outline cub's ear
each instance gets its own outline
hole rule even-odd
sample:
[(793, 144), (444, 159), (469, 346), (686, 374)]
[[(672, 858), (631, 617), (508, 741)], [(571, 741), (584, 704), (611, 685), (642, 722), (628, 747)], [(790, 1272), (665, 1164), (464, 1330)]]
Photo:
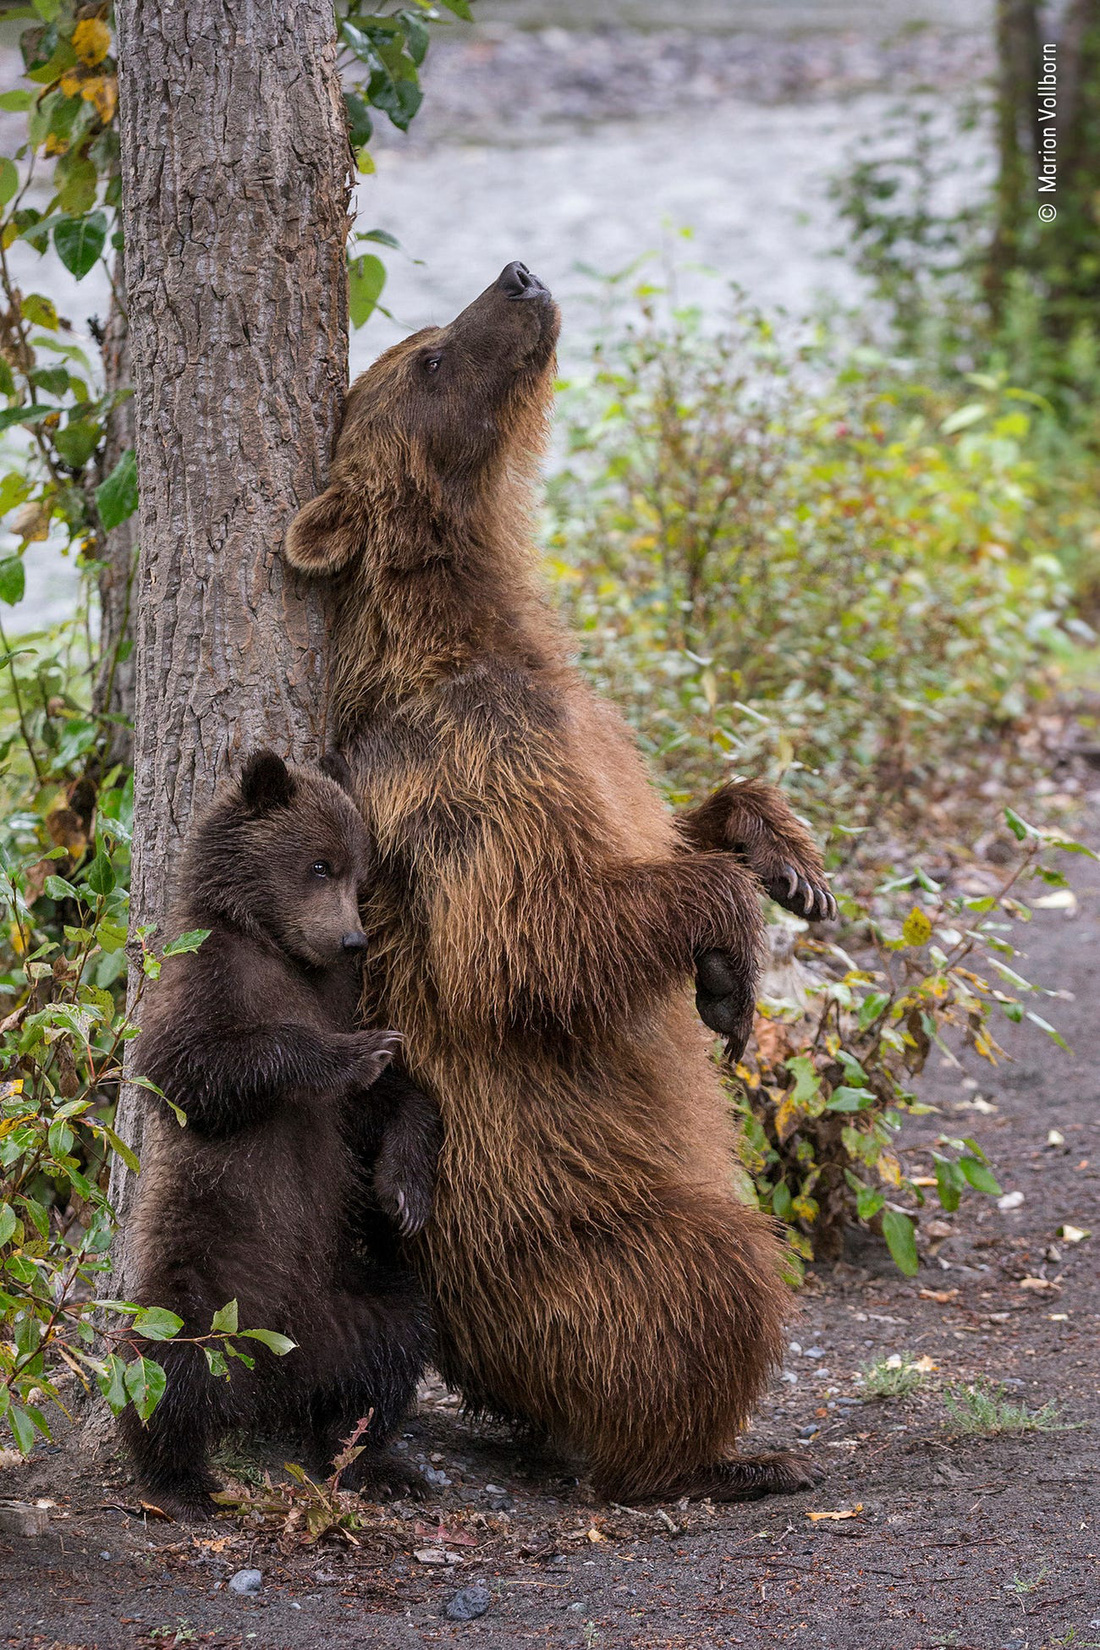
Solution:
[(354, 510), (346, 493), (338, 487), (331, 486), (307, 505), (291, 521), (284, 541), (284, 553), (291, 566), (307, 574), (326, 576), (339, 572), (363, 544), (363, 518)]
[(246, 806), (258, 814), (289, 805), (295, 793), (295, 781), (283, 759), (270, 750), (262, 750), (252, 754), (245, 763), (241, 778), (241, 793)]
[(331, 749), (321, 758), (320, 767), (323, 774), (338, 785), (348, 794), (354, 797), (354, 783), (350, 765), (342, 753)]

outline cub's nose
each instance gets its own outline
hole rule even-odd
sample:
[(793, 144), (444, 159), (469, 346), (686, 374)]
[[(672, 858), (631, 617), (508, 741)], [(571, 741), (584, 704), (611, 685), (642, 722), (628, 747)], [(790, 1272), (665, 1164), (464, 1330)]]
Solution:
[(548, 294), (548, 287), (521, 262), (516, 261), (507, 265), (501, 273), (496, 284), (499, 290), (506, 296), (513, 299), (530, 299)]
[(342, 950), (350, 951), (364, 949), (367, 944), (367, 938), (363, 930), (354, 930), (343, 934), (341, 941)]

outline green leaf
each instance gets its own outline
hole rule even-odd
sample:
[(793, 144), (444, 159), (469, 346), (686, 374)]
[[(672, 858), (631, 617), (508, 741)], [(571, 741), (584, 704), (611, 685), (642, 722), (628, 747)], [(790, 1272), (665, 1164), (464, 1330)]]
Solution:
[(214, 1314), (211, 1324), (211, 1333), (236, 1333), (238, 1328), (238, 1302), (234, 1298)]
[(964, 1178), (957, 1164), (937, 1155), (934, 1160), (934, 1166), (939, 1200), (945, 1212), (953, 1212), (958, 1208), (964, 1183)]
[(17, 192), (19, 181), (18, 171), (13, 161), (9, 158), (3, 157), (0, 161), (0, 208), (5, 207)]
[(212, 931), (204, 929), (197, 929), (183, 933), (172, 941), (165, 945), (163, 955), (168, 957), (197, 952)]
[(7, 1413), (7, 1420), (20, 1453), (25, 1456), (29, 1455), (35, 1443), (36, 1431), (33, 1422), (24, 1409), (12, 1404)]
[(874, 1104), (876, 1097), (873, 1091), (865, 1088), (842, 1085), (835, 1089), (826, 1102), (826, 1110), (852, 1112), (864, 1109)]
[(1029, 826), (1012, 808), (1005, 808), (1005, 820), (1016, 839), (1021, 841), (1035, 834), (1033, 827)]
[(139, 497), (136, 458), (133, 450), (128, 448), (106, 478), (95, 490), (96, 503), (103, 531), (110, 531), (130, 517), (138, 509)]
[(183, 1319), (168, 1310), (160, 1308), (144, 1308), (135, 1315), (133, 1327), (149, 1340), (163, 1341), (172, 1340), (183, 1326)]
[(111, 893), (116, 885), (115, 873), (110, 860), (105, 851), (99, 848), (83, 880), (87, 887), (95, 894), (103, 896)]
[(430, 40), (428, 27), (422, 19), (409, 9), (401, 9), (395, 14), (403, 26), (409, 56), (418, 67), (422, 64), (426, 55)]
[(68, 899), (75, 899), (79, 900), (80, 896), (74, 886), (62, 877), (52, 874), (45, 878), (44, 891), (48, 897), (57, 901)]
[(1060, 1047), (1070, 1052), (1069, 1047), (1062, 1036), (1055, 1027), (1032, 1011), (1027, 1011), (1026, 1016), (1029, 1020), (1042, 1030)]
[(51, 299), (37, 293), (31, 293), (21, 301), (20, 307), (23, 318), (33, 325), (39, 325), (51, 331), (57, 330), (59, 322), (56, 307)]
[(25, 569), (22, 559), (18, 556), (12, 556), (0, 560), (0, 600), (9, 605), (16, 605), (23, 597), (25, 589)]
[(775, 1214), (781, 1219), (785, 1221), (790, 1218), (792, 1210), (792, 1197), (789, 1189), (784, 1181), (780, 1181), (775, 1187), (772, 1194), (772, 1207)]
[(24, 112), (31, 108), (34, 101), (33, 94), (25, 90), (12, 90), (0, 94), (0, 109), (13, 112)]
[(113, 1128), (104, 1124), (97, 1124), (96, 1129), (108, 1142), (127, 1167), (135, 1174), (140, 1173), (140, 1162), (133, 1150), (122, 1139)]
[(986, 415), (988, 409), (985, 403), (972, 403), (958, 409), (943, 420), (940, 427), (943, 434), (949, 435), (976, 423)]
[(10, 1241), (16, 1229), (18, 1223), (14, 1208), (8, 1203), (4, 1203), (0, 1208), (0, 1246), (5, 1245)]
[(266, 1329), (251, 1329), (238, 1332), (243, 1336), (256, 1340), (267, 1346), (276, 1356), (283, 1356), (296, 1348), (298, 1344), (286, 1336)]
[(0, 411), (0, 433), (19, 424), (32, 424), (40, 422), (58, 410), (45, 405), (32, 406), (26, 405)]
[(1001, 1187), (990, 1170), (975, 1157), (964, 1155), (959, 1160), (958, 1167), (965, 1179), (976, 1190), (992, 1196), (1000, 1195)]
[(878, 1189), (864, 1184), (860, 1185), (857, 1195), (857, 1213), (859, 1220), (870, 1221), (885, 1205), (885, 1194)]
[(861, 1003), (858, 1016), (858, 1026), (861, 1031), (866, 1030), (883, 1012), (889, 1005), (891, 999), (889, 994), (884, 992), (872, 992)]
[(103, 1369), (97, 1373), (97, 1384), (113, 1414), (119, 1415), (126, 1406), (128, 1401), (125, 1380), (126, 1369), (122, 1359), (116, 1354), (111, 1354), (105, 1362)]
[(202, 1349), (206, 1359), (210, 1373), (213, 1377), (220, 1377), (229, 1378), (229, 1368), (225, 1357), (220, 1349), (203, 1345)]
[(102, 435), (102, 426), (92, 418), (70, 417), (68, 423), (54, 434), (54, 445), (66, 463), (75, 471), (81, 471), (94, 454)]
[(915, 1276), (920, 1266), (916, 1249), (914, 1223), (905, 1213), (892, 1208), (885, 1208), (882, 1217), (882, 1230), (892, 1257), (901, 1272), (907, 1276)]
[(468, 0), (442, 0), (442, 4), (455, 15), (465, 21), (472, 22), (473, 17)]
[(349, 312), (352, 325), (357, 328), (362, 326), (373, 312), (385, 284), (386, 276), (385, 268), (380, 259), (372, 254), (362, 254), (349, 261), (348, 271), (349, 293)]
[(65, 219), (54, 229), (54, 245), (63, 264), (79, 282), (95, 266), (103, 252), (107, 234), (107, 219), (103, 211), (94, 211), (82, 217)]
[(166, 1390), (167, 1381), (165, 1373), (159, 1364), (140, 1356), (127, 1367), (125, 1374), (125, 1389), (142, 1421), (147, 1421)]
[(345, 108), (349, 131), (349, 137), (353, 148), (357, 150), (370, 142), (373, 132), (373, 125), (367, 104), (361, 97), (354, 93), (345, 92), (344, 96)]
[(98, 171), (93, 161), (74, 152), (59, 159), (54, 175), (58, 186), (57, 204), (63, 212), (77, 217), (91, 211), (95, 203), (98, 181)]

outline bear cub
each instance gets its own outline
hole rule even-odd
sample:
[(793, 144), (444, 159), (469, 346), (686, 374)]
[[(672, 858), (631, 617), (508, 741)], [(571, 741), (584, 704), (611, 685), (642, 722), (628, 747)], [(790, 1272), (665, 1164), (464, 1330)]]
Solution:
[[(436, 1106), (389, 1065), (398, 1039), (388, 1031), (356, 1029), (362, 947), (358, 900), (371, 871), (369, 838), (353, 803), (333, 780), (260, 751), (199, 822), (182, 859), (172, 932), (209, 929), (198, 951), (168, 959), (146, 1007), (137, 1068), (187, 1115), (185, 1128), (150, 1090), (137, 1204), (131, 1230), (136, 1302), (170, 1309), (184, 1320), (177, 1340), (142, 1347), (167, 1370), (168, 1388), (146, 1425), (127, 1409), (121, 1424), (144, 1488), (163, 1509), (188, 1518), (212, 1514), (209, 1451), (225, 1432), (258, 1424), (299, 1429), (329, 1462), (360, 1418), (370, 1415), (362, 1452), (341, 1480), (349, 1489), (394, 1478), (383, 1447), (409, 1406), (430, 1351), (428, 1308), (400, 1250), (400, 1237), (418, 1231), (430, 1215), (441, 1129)], [(293, 1339), (296, 1349), (278, 1358), (258, 1341), (243, 1342), (256, 1367), (231, 1359), (232, 1379), (211, 1377), (201, 1348), (184, 1340), (209, 1333), (213, 1313), (235, 1298), (241, 1327), (274, 1330)]]

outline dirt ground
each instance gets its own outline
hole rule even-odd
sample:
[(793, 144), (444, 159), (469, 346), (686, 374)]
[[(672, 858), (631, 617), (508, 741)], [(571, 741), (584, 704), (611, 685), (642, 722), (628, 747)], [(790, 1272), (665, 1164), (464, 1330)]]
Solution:
[[(1032, 1028), (1005, 1028), (1017, 1063), (994, 1070), (969, 1057), (963, 1072), (939, 1068), (925, 1085), (944, 1115), (923, 1119), (928, 1142), (942, 1129), (974, 1135), (987, 1151), (1005, 1190), (1024, 1199), (1008, 1211), (973, 1194), (954, 1217), (924, 1216), (932, 1238), (917, 1279), (904, 1280), (870, 1240), (808, 1281), (784, 1367), (745, 1446), (768, 1447), (801, 1439), (827, 1470), (814, 1493), (731, 1507), (673, 1505), (632, 1510), (596, 1505), (584, 1483), (501, 1433), (467, 1424), (442, 1388), (431, 1388), (401, 1442), (436, 1477), (431, 1500), (372, 1509), (354, 1548), (338, 1537), (307, 1548), (226, 1517), (197, 1531), (140, 1517), (132, 1484), (118, 1460), (72, 1481), (73, 1446), (0, 1470), (0, 1494), (47, 1497), (56, 1502), (46, 1536), (0, 1539), (0, 1646), (113, 1650), (194, 1645), (270, 1650), (464, 1643), (499, 1650), (530, 1644), (572, 1650), (711, 1650), (727, 1646), (825, 1646), (829, 1650), (1039, 1650), (1100, 1645), (1100, 1288), (1100, 1086), (1094, 1057), (1100, 989), (1100, 865), (1072, 863), (1078, 909), (1040, 911), (1025, 936), (1031, 975), (1075, 994), (1043, 1011), (1063, 1028), (1076, 1056), (1065, 1056)], [(1049, 1430), (964, 1436), (950, 1416), (945, 1388), (985, 1376), (1033, 1412), (1055, 1404)], [(908, 1399), (866, 1400), (857, 1376), (862, 1365), (907, 1352), (936, 1366)], [(445, 1612), (459, 1591), (484, 1587), (489, 1606), (477, 1620), (454, 1621)], [(244, 1598), (227, 1589), (228, 1577), (247, 1567), (262, 1572), (260, 1593)], [(1064, 1223), (1094, 1235), (1071, 1244), (1056, 1236)], [(1100, 840), (1095, 807), (1089, 840)]]

